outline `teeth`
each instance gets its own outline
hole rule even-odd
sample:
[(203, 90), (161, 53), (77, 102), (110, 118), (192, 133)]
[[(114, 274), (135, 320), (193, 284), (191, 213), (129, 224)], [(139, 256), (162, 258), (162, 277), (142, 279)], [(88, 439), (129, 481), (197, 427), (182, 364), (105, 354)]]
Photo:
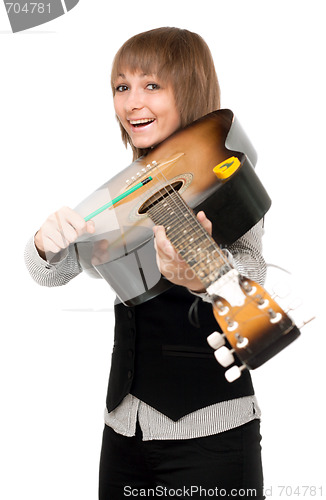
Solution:
[(154, 121), (154, 119), (141, 119), (139, 120), (130, 120), (130, 123), (133, 125), (143, 124), (146, 123), (150, 123)]

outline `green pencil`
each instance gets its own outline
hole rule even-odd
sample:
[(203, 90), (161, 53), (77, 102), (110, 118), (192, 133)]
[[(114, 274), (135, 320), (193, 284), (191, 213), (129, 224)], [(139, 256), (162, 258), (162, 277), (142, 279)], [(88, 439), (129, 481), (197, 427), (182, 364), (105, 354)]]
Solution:
[(132, 193), (152, 180), (152, 177), (150, 176), (139, 183), (122, 194), (118, 196), (111, 201), (96, 210), (84, 218), (86, 222), (93, 218), (108, 208), (109, 208), (122, 199), (126, 197)]

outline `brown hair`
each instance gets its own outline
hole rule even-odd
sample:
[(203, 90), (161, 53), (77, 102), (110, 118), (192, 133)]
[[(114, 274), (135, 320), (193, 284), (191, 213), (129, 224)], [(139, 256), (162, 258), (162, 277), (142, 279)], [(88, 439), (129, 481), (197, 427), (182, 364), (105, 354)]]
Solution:
[[(119, 75), (126, 68), (133, 73), (139, 70), (146, 74), (155, 74), (163, 81), (172, 85), (176, 103), (181, 119), (181, 127), (184, 127), (198, 118), (220, 108), (220, 89), (211, 53), (205, 41), (198, 34), (182, 29), (170, 27), (164, 27), (138, 34), (126, 41), (119, 50), (114, 58), (111, 75), (111, 83), (113, 94), (115, 94), (115, 83)], [(120, 124), (124, 145), (130, 144), (133, 151), (134, 160), (149, 151), (134, 147), (126, 131)]]

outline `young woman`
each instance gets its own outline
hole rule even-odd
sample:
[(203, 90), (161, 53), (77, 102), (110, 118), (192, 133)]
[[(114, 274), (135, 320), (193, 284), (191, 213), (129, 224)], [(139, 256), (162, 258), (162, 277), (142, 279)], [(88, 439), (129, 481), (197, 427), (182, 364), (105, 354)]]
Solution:
[[(117, 301), (115, 308), (115, 339), (107, 399), (100, 469), (100, 500), (122, 499), (126, 496), (177, 496), (181, 498), (211, 496), (230, 496), (234, 498), (263, 498), (263, 487), (259, 424), (260, 411), (254, 393), (249, 372), (245, 370), (239, 380), (231, 384), (225, 380), (223, 368), (217, 363), (207, 342), (207, 336), (217, 328), (210, 304), (193, 296), (203, 288), (196, 278), (188, 276), (187, 267), (178, 257), (169, 243), (162, 227), (155, 227), (158, 262), (163, 275), (171, 265), (175, 272), (174, 286), (160, 295), (135, 307), (127, 307)], [(130, 144), (135, 159), (145, 154), (176, 131), (202, 116), (220, 107), (219, 86), (211, 54), (204, 40), (195, 33), (175, 28), (160, 28), (134, 36), (122, 46), (114, 59), (112, 71), (112, 86), (115, 110), (125, 144)], [(43, 286), (63, 285), (82, 271), (73, 244), (85, 232), (94, 233), (94, 221), (85, 222), (75, 211), (65, 207), (49, 217), (28, 244), (26, 250), (26, 262), (33, 278)], [(262, 222), (258, 224), (227, 249), (240, 273), (262, 283), (265, 275), (265, 264), (261, 254)], [(201, 212), (197, 217), (209, 232), (214, 224)], [(192, 322), (189, 312), (196, 300), (197, 322)], [(46, 259), (48, 252), (56, 255), (50, 263)]]

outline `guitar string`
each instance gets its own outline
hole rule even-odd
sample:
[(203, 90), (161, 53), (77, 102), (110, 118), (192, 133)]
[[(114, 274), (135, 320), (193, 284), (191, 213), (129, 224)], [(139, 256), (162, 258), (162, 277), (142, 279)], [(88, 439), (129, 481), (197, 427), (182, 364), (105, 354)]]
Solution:
[[(175, 189), (172, 184), (169, 184), (170, 189), (169, 191), (165, 185), (161, 191), (165, 190), (166, 194), (165, 200), (169, 200), (171, 210), (176, 209), (176, 214), (178, 218), (181, 222), (181, 226), (186, 221), (190, 222), (189, 226), (190, 226), (196, 236), (198, 236), (201, 244), (206, 240), (206, 244), (208, 241), (208, 247), (210, 246), (214, 248), (214, 252), (210, 252), (210, 256), (213, 261), (218, 262), (218, 267), (222, 267), (221, 263), (230, 267), (231, 267), (225, 256), (211, 236), (207, 232), (196, 218), (192, 211), (185, 202), (179, 193)], [(182, 214), (180, 205), (177, 203), (179, 202), (190, 216), (190, 219), (185, 218), (184, 214)], [(166, 182), (168, 182), (166, 178), (159, 168), (160, 173)], [(218, 254), (218, 260), (214, 255), (215, 251)], [(198, 264), (206, 258), (200, 260), (196, 259)], [(170, 191), (175, 195), (176, 200), (172, 195), (171, 197)], [(161, 213), (164, 213), (166, 211), (161, 209)], [(173, 208), (171, 205), (171, 201), (174, 206)], [(207, 250), (207, 246), (206, 248), (203, 250)], [(181, 214), (181, 219), (180, 218), (180, 212)]]
[[(186, 221), (188, 221), (189, 225), (196, 235), (198, 235), (201, 242), (208, 242), (208, 246), (212, 246), (215, 250), (210, 253), (210, 257), (220, 269), (222, 267), (221, 263), (231, 270), (232, 266), (213, 238), (210, 236), (202, 225), (198, 220), (181, 196), (171, 183), (167, 179), (157, 164), (156, 168), (161, 176), (168, 185), (164, 185), (161, 179), (156, 175), (158, 182), (162, 187), (160, 191), (165, 193), (164, 200), (169, 202), (169, 206), (171, 210), (175, 210), (176, 218), (180, 221), (181, 225)], [(181, 205), (190, 217), (189, 219), (181, 212)], [(166, 212), (160, 205), (158, 211), (160, 215)], [(175, 198), (180, 202), (180, 206), (171, 194), (172, 192), (175, 196)], [(216, 258), (214, 254), (216, 252), (219, 258)], [(152, 203), (151, 206), (154, 207), (156, 203)], [(197, 264), (202, 261), (197, 261)]]
[[(199, 227), (197, 224), (195, 227), (195, 232), (191, 226), (190, 229), (184, 229), (184, 233), (188, 234), (182, 234), (178, 237), (178, 228), (175, 223), (168, 222), (171, 226), (168, 237), (176, 248), (178, 248), (184, 260), (188, 261), (195, 260), (195, 264), (189, 264), (194, 268), (199, 267), (201, 263), (205, 263), (206, 269), (210, 271), (210, 274), (218, 269), (211, 269), (212, 265), (218, 261), (219, 268), (223, 267), (224, 264), (219, 253), (216, 259), (217, 252), (215, 242), (209, 239), (206, 242), (203, 238), (203, 234)], [(185, 226), (186, 221), (189, 227), (190, 220), (186, 218), (181, 220), (182, 227), (180, 228), (180, 232)], [(177, 204), (179, 199), (174, 200), (172, 192), (169, 199), (173, 201)], [(185, 250), (180, 249), (180, 245), (185, 245)], [(195, 216), (191, 214), (193, 221)], [(195, 259), (192, 258), (193, 251)], [(178, 210), (180, 211), (180, 207), (178, 204)], [(195, 251), (195, 246), (199, 247)], [(159, 213), (157, 209), (155, 213)], [(209, 255), (205, 255), (208, 251)], [(163, 207), (167, 205), (166, 202)], [(199, 257), (203, 254), (202, 258)]]
[[(194, 219), (185, 218), (187, 217), (182, 218), (180, 224), (177, 224), (176, 221), (171, 219), (171, 215), (168, 210), (172, 210), (171, 201), (173, 201), (178, 207), (177, 218), (181, 208), (178, 204), (178, 199), (174, 199), (174, 193), (170, 193), (169, 200), (165, 199), (162, 210), (161, 208), (156, 209), (156, 215), (161, 218), (161, 224), (170, 224), (166, 228), (169, 233), (167, 233), (168, 237), (176, 248), (178, 248), (184, 259), (190, 259), (189, 253), (193, 251), (194, 247), (202, 245), (202, 234), (198, 234), (198, 227), (193, 228), (190, 222)], [(182, 249), (182, 247), (185, 243), (189, 243), (188, 248)], [(166, 210), (164, 210), (166, 206), (170, 207)]]
[[(198, 220), (193, 212), (183, 199), (179, 192), (174, 188), (172, 184), (169, 184), (170, 191), (174, 193), (176, 198), (183, 206), (183, 207), (190, 216), (190, 225), (195, 229), (195, 233), (199, 235), (203, 240), (207, 240), (209, 244), (214, 246), (218, 253), (221, 259), (225, 264), (229, 264), (225, 256), (217, 244), (214, 240), (209, 234)], [(170, 194), (169, 189), (165, 186), (163, 186), (163, 189), (166, 193), (167, 197), (174, 204), (178, 211), (177, 216), (179, 216), (181, 209), (177, 202)], [(158, 168), (165, 182), (168, 182), (162, 171)], [(181, 222), (185, 220), (184, 215), (181, 219)], [(159, 181), (161, 184), (162, 186), (162, 181)], [(173, 209), (172, 205), (170, 209)]]
[[(180, 244), (185, 242), (186, 236), (181, 233), (179, 237), (177, 236), (178, 232), (178, 227), (177, 227), (175, 223), (171, 222), (171, 229), (169, 232), (170, 236), (168, 237), (173, 240), (173, 242), (176, 246)], [(197, 224), (193, 233), (191, 240), (189, 240), (192, 244), (193, 247), (194, 245), (193, 241), (195, 237), (196, 241), (201, 239), (198, 244), (202, 244), (202, 231), (199, 235), (198, 230), (199, 228)], [(172, 193), (170, 196), (170, 200), (173, 200), (178, 206), (178, 211), (180, 211), (180, 205), (178, 203), (179, 198), (174, 199), (173, 195), (176, 193)], [(182, 219), (182, 225), (184, 228), (185, 224), (183, 223), (188, 223), (189, 227), (190, 219)], [(194, 218), (195, 217), (193, 213), (191, 213), (191, 222)], [(213, 241), (209, 241), (210, 246), (213, 246)], [(167, 203), (163, 203), (163, 207), (165, 207)], [(163, 210), (161, 210), (161, 214), (165, 214)], [(191, 236), (190, 232), (188, 230), (189, 236)], [(186, 230), (183, 231), (186, 232)], [(197, 261), (200, 262), (202, 261)]]
[[(210, 246), (216, 246), (214, 240), (209, 237), (201, 224), (197, 220), (192, 212), (177, 191), (173, 187), (170, 183), (169, 185), (170, 189), (165, 186), (162, 187), (161, 192), (164, 191), (166, 195), (164, 199), (166, 202), (165, 207), (168, 203), (170, 210), (177, 210), (174, 212), (181, 223), (181, 227), (186, 221), (188, 224), (193, 231), (195, 235), (199, 238), (202, 243), (206, 238)], [(183, 213), (180, 219), (181, 208), (178, 202), (179, 200), (190, 216), (190, 219), (186, 219)], [(168, 212), (159, 206), (158, 211), (156, 208), (156, 213), (160, 216), (164, 215)], [(181, 238), (177, 238), (174, 242), (176, 245), (185, 238), (182, 235)], [(225, 261), (224, 254), (219, 254), (221, 260)], [(170, 190), (174, 194), (176, 199), (171, 195)], [(175, 233), (176, 226), (174, 225), (174, 230), (171, 231)], [(170, 235), (173, 239), (174, 234)], [(163, 178), (165, 176), (160, 172)], [(159, 181), (162, 186), (162, 182), (159, 179)], [(197, 263), (201, 262), (197, 259)], [(174, 206), (173, 208), (172, 203)]]

